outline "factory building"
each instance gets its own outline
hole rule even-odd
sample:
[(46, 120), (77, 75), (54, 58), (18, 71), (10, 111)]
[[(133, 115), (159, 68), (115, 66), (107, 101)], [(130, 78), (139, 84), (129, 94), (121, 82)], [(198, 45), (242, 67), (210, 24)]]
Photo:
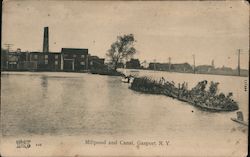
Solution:
[(91, 69), (102, 69), (104, 66), (104, 61), (106, 61), (102, 58), (97, 57), (99, 56), (90, 56), (89, 54), (88, 59), (89, 63), (88, 61), (89, 64), (88, 64), (90, 68)]
[(10, 52), (7, 54), (7, 60), (8, 58), (7, 63), (7, 68), (10, 70), (14, 70), (18, 68), (18, 63), (19, 57), (18, 53)]
[(15, 52), (6, 52), (2, 50), (1, 57), (1, 70), (5, 70), (32, 71), (55, 71), (78, 72), (82, 72), (87, 71), (92, 68), (99, 68), (104, 65), (104, 59), (101, 59), (96, 56), (89, 56), (88, 49), (82, 48), (62, 48), (60, 52), (49, 52), (49, 28), (44, 26), (43, 47), (43, 51), (41, 52), (34, 51), (30, 52), (22, 52), (20, 48)]
[(84, 49), (68, 48), (62, 48), (61, 52), (62, 58), (62, 67), (61, 67), (63, 71), (84, 71), (88, 70), (88, 49)]
[(61, 71), (61, 53), (57, 52), (49, 52), (43, 53), (45, 52), (30, 52), (29, 55), (29, 62), (31, 63), (30, 66), (31, 70), (42, 71)]
[(57, 52), (52, 52), (54, 53), (48, 53), (48, 59), (45, 58), (45, 63), (48, 62), (48, 66), (47, 68), (51, 71), (61, 71), (61, 53)]

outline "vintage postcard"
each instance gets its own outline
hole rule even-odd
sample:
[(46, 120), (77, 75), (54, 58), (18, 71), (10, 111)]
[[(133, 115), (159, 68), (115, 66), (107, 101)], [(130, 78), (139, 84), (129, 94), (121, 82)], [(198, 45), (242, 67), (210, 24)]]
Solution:
[(48, 157), (61, 156), (153, 156), (190, 157), (194, 156), (229, 157), (244, 157), (248, 154), (249, 96), (249, 3), (245, 1), (100, 1), (16, 0), (3, 0), (2, 5), (1, 81), (1, 131), (0, 156), (7, 157), (29, 156), (33, 157), (38, 156)]

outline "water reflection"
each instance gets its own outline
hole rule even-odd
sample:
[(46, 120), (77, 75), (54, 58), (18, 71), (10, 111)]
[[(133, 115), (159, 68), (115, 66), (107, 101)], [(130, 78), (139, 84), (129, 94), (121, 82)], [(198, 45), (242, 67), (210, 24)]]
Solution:
[(48, 78), (46, 76), (42, 75), (41, 78), (41, 82), (42, 94), (43, 98), (47, 98), (48, 86)]
[[(31, 75), (26, 74), (20, 75), (10, 75), (7, 77), (2, 74), (2, 85), (1, 89), (2, 95), (2, 115), (4, 116), (3, 127), (3, 135), (31, 134), (82, 135), (104, 134), (113, 135), (134, 135), (139, 134), (164, 136), (166, 133), (170, 136), (191, 136), (194, 132), (201, 135), (210, 134), (217, 136), (230, 136), (232, 128), (236, 128), (238, 124), (231, 121), (230, 118), (236, 115), (233, 113), (211, 113), (202, 111), (190, 105), (165, 96), (143, 94), (128, 89), (128, 85), (121, 82), (119, 77), (112, 77), (86, 74), (58, 73), (35, 73)], [(247, 107), (247, 99), (241, 99), (243, 109)], [(235, 129), (234, 134), (238, 134), (239, 130)], [(228, 80), (224, 79), (226, 85)]]
[[(230, 120), (231, 117), (235, 117), (235, 112), (223, 113), (211, 113), (200, 110), (186, 103), (165, 96), (144, 94), (128, 89), (128, 85), (121, 82), (119, 77), (114, 77), (74, 73), (24, 73), (12, 74), (6, 75), (1, 75), (1, 127), (3, 136), (13, 136), (17, 139), (24, 136), (38, 135), (46, 138), (48, 134), (54, 137), (57, 136), (61, 139), (60, 135), (74, 137), (78, 140), (82, 140), (84, 137), (89, 138), (106, 136), (109, 139), (116, 138), (125, 140), (130, 138), (135, 140), (140, 139), (144, 140), (149, 138), (163, 140), (170, 140), (171, 146), (166, 149), (167, 153), (174, 151), (178, 155), (180, 148), (197, 155), (197, 147), (202, 148), (198, 151), (201, 155), (221, 152), (224, 156), (224, 151), (228, 154), (239, 151), (246, 150), (247, 146), (247, 141), (248, 127), (242, 126)], [(238, 92), (239, 97), (238, 100), (244, 113), (245, 119), (248, 119), (248, 96), (242, 84), (232, 83), (232, 79), (216, 76), (215, 79), (220, 80), (221, 84), (226, 86), (221, 87), (222, 90), (229, 91), (228, 84), (233, 85), (234, 92)], [(191, 75), (181, 77), (167, 74), (159, 74), (155, 72), (155, 76), (165, 75), (167, 77), (178, 81), (189, 80), (191, 85), (204, 77), (196, 78)], [(233, 82), (243, 82), (243, 78), (234, 78)]]

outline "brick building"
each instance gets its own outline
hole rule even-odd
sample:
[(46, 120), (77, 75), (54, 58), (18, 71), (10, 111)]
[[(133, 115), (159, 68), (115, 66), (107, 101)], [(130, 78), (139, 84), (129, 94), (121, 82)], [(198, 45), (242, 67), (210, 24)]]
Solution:
[(91, 56), (89, 55), (88, 57), (89, 69), (100, 69), (104, 68), (104, 63), (105, 59), (104, 58), (100, 58), (97, 56)]
[(88, 49), (70, 48), (62, 48), (61, 53), (61, 58), (62, 56), (61, 62), (62, 60), (61, 70), (66, 71), (83, 71), (88, 70)]

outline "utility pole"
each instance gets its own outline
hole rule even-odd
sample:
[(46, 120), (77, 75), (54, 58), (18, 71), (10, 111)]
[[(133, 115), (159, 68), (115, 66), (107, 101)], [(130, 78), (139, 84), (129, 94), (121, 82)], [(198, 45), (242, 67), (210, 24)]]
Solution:
[(238, 74), (240, 77), (240, 54), (241, 52), (240, 51), (242, 50), (238, 49)]
[(14, 44), (4, 44), (7, 48), (8, 54), (10, 52), (11, 48), (13, 45)]
[(195, 75), (195, 55), (193, 53), (192, 57), (193, 55), (193, 71)]
[(156, 68), (156, 59), (154, 59), (154, 72)]
[(169, 59), (169, 73), (171, 70), (171, 57), (167, 58)]
[(238, 68), (237, 66), (238, 76), (242, 75), (241, 74), (240, 63), (240, 58), (242, 54), (248, 54), (250, 53), (246, 53), (242, 52), (242, 49), (238, 49), (237, 55), (238, 57)]
[(13, 44), (11, 44), (7, 43), (9, 44), (4, 44), (7, 48), (7, 62), (6, 60), (7, 66), (7, 70), (9, 67), (9, 53), (11, 49), (11, 46), (12, 48)]
[(211, 65), (214, 69), (215, 66), (214, 65), (214, 58), (211, 63)]

